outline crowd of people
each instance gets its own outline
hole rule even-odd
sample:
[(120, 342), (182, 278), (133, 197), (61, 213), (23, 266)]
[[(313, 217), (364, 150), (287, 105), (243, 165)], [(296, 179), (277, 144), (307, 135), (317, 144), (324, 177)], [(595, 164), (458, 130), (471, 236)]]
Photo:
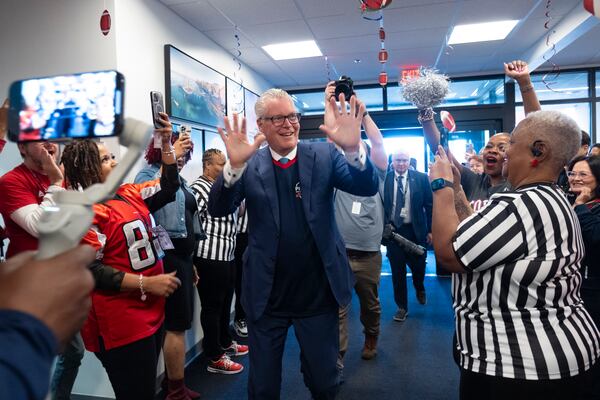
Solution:
[[(259, 132), (250, 143), (243, 117), (225, 118), (219, 132), (227, 152), (209, 148), (202, 155), (202, 174), (190, 184), (178, 174), (192, 156), (193, 144), (188, 134), (174, 132), (168, 116), (161, 112), (155, 132), (161, 139), (160, 149), (150, 142), (144, 156), (147, 163), (131, 183), (122, 184), (110, 200), (94, 205), (94, 220), (80, 247), (47, 260), (35, 260), (32, 252), (38, 248), (38, 223), (45, 207), (54, 206), (56, 191), (80, 190), (105, 181), (118, 162), (104, 144), (80, 139), (66, 145), (59, 156), (58, 145), (43, 141), (17, 144), (24, 162), (0, 178), (0, 209), (10, 241), (6, 261), (0, 269), (0, 338), (9, 345), (0, 349), (0, 398), (44, 398), (53, 357), (59, 354), (50, 389), (53, 399), (68, 399), (85, 349), (94, 353), (106, 371), (117, 399), (154, 399), (158, 357), (164, 353), (165, 370), (164, 389), (167, 400), (189, 400), (201, 396), (184, 384), (185, 333), (193, 323), (195, 290), (199, 294), (204, 353), (208, 372), (226, 374), (243, 373), (244, 367), (232, 358), (248, 355), (248, 399), (280, 399), (282, 359), (289, 328), (293, 327), (301, 352), (300, 362), (305, 384), (314, 399), (335, 399), (344, 377), (344, 361), (350, 339), (358, 335), (347, 324), (353, 290), (358, 296), (363, 333), (362, 360), (375, 359), (381, 323), (380, 283), (383, 243), (391, 269), (396, 322), (403, 323), (409, 317), (407, 267), (411, 269), (413, 290), (419, 305), (427, 305), (425, 273), (427, 246), (432, 245), (439, 264), (451, 273), (456, 329), (452, 350), (460, 372), (459, 399), (583, 399), (600, 397), (600, 271), (595, 271), (596, 243), (600, 241), (600, 155), (574, 121), (561, 113), (541, 110), (525, 62), (515, 61), (505, 64), (505, 73), (520, 85), (526, 116), (511, 133), (494, 134), (479, 154), (471, 154), (462, 164), (439, 144), (440, 134), (432, 110), (418, 110), (425, 137), (436, 156), (427, 176), (411, 166), (411, 156), (404, 148), (387, 155), (381, 132), (358, 97), (336, 96), (333, 81), (325, 87), (323, 131), (328, 142), (300, 142), (300, 117), (288, 92), (271, 88), (260, 96), (255, 107)], [(0, 135), (6, 123), (6, 103), (0, 111)], [(369, 144), (360, 139), (363, 127)], [(235, 317), (230, 319), (235, 294)]]

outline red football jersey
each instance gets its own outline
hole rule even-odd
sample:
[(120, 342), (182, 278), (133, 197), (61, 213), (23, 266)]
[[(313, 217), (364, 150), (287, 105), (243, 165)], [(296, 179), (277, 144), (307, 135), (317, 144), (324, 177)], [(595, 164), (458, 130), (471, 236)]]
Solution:
[(27, 250), (37, 250), (38, 246), (38, 239), (30, 234), (11, 219), (11, 214), (21, 208), (30, 205), (39, 205), (42, 201), (45, 194), (50, 184), (49, 180), (47, 176), (31, 170), (22, 164), (0, 177), (0, 214), (2, 214), (10, 242), (7, 253), (7, 258)]
[[(155, 225), (144, 199), (156, 194), (160, 189), (159, 179), (137, 184), (123, 184), (116, 193), (121, 199), (113, 199), (101, 204), (94, 205), (95, 215), (92, 228), (83, 239), (83, 243), (89, 244), (97, 248), (97, 258), (104, 264), (125, 272), (149, 276), (163, 274), (163, 263), (158, 257), (153, 242), (151, 228)], [(125, 345), (147, 337), (155, 333), (164, 321), (164, 298), (147, 293), (147, 298), (142, 302), (140, 290), (121, 292), (94, 290), (92, 294), (92, 307), (82, 330), (82, 336), (87, 350), (95, 352), (100, 351), (99, 338), (101, 336), (106, 350)]]

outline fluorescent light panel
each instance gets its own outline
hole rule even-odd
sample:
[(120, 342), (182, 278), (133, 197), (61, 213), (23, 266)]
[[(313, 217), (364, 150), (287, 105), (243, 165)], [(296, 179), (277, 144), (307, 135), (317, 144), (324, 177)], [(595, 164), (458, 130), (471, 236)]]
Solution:
[(467, 43), (501, 40), (505, 38), (512, 30), (518, 22), (518, 20), (506, 20), (500, 21), (474, 24), (460, 25), (455, 26), (450, 36), (448, 43), (449, 45)]
[(322, 56), (321, 52), (314, 40), (307, 41), (291, 42), (267, 45), (262, 47), (274, 60), (280, 60), (304, 58)]

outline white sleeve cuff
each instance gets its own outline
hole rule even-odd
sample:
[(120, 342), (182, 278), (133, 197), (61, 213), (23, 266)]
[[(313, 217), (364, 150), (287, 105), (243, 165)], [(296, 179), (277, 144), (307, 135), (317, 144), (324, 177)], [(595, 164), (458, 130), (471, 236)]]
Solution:
[(225, 165), (223, 170), (224, 184), (226, 188), (229, 188), (235, 184), (241, 177), (246, 168), (247, 164), (246, 162), (242, 167), (238, 168), (233, 168), (228, 160)]

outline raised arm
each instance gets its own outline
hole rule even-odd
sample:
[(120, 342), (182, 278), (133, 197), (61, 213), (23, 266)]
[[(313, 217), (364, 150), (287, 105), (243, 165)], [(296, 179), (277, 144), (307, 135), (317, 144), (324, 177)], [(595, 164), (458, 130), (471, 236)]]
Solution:
[(515, 60), (508, 63), (504, 63), (504, 70), (506, 75), (516, 81), (519, 86), (522, 96), (525, 115), (526, 115), (532, 112), (541, 110), (541, 106), (531, 81), (530, 72), (527, 63), (521, 60)]

